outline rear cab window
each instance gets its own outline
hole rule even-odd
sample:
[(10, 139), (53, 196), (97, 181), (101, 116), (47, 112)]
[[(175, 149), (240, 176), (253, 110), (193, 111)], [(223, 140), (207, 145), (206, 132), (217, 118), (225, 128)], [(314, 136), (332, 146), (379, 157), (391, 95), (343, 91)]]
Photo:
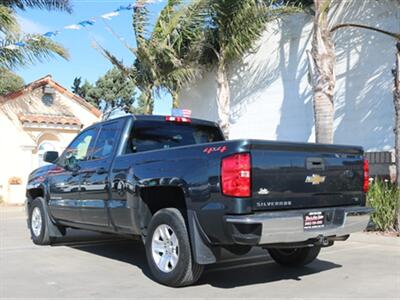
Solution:
[(127, 143), (125, 153), (135, 153), (155, 150), (160, 149), (166, 149), (189, 145), (223, 141), (224, 139), (220, 130), (217, 126), (188, 123), (169, 122), (165, 121), (141, 120), (137, 120), (134, 124), (133, 128)]

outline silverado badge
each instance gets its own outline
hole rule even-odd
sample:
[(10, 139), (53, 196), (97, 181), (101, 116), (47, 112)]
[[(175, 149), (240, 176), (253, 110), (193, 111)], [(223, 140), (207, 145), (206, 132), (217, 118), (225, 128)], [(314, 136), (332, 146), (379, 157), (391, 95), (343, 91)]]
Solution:
[(305, 183), (311, 183), (313, 185), (317, 185), (321, 183), (324, 183), (326, 178), (325, 176), (321, 176), (317, 174), (313, 174), (312, 176), (307, 176), (305, 180)]

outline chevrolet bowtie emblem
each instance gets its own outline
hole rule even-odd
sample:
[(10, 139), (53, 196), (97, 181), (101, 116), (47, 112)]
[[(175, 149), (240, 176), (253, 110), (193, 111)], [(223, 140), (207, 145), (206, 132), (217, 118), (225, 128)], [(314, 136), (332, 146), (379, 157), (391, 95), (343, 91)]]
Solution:
[(321, 176), (317, 174), (313, 174), (312, 176), (307, 176), (305, 180), (305, 183), (311, 183), (313, 185), (317, 185), (321, 183), (324, 183), (326, 178), (325, 176)]

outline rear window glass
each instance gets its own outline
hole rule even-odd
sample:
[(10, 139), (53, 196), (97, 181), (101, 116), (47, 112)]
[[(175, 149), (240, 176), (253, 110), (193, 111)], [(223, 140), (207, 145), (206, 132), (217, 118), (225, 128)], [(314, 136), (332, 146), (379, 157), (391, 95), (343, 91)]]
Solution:
[(181, 123), (161, 121), (136, 121), (132, 132), (128, 141), (126, 153), (132, 153), (148, 151), (159, 149), (165, 149), (188, 145), (222, 141), (223, 137), (218, 127), (202, 125), (194, 125), (190, 123)]

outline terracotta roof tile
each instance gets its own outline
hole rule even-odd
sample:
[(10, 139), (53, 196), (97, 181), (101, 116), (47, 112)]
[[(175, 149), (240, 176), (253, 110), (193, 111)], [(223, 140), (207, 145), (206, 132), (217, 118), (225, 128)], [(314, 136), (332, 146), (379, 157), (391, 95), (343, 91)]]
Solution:
[(31, 123), (46, 124), (51, 124), (72, 125), (76, 125), (80, 126), (82, 125), (79, 119), (75, 117), (68, 116), (48, 115), (29, 114), (29, 115), (25, 114), (21, 114), (20, 116), (19, 114), (19, 120), (23, 123), (27, 122)]
[(48, 84), (55, 88), (59, 93), (64, 94), (68, 97), (72, 99), (84, 107), (92, 113), (97, 117), (100, 117), (102, 113), (96, 108), (91, 104), (84, 99), (77, 95), (69, 91), (65, 88), (52, 79), (51, 75), (48, 75), (35, 81), (25, 86), (19, 90), (6, 95), (0, 97), (0, 104), (5, 102), (16, 98), (26, 93), (28, 93), (37, 88)]

